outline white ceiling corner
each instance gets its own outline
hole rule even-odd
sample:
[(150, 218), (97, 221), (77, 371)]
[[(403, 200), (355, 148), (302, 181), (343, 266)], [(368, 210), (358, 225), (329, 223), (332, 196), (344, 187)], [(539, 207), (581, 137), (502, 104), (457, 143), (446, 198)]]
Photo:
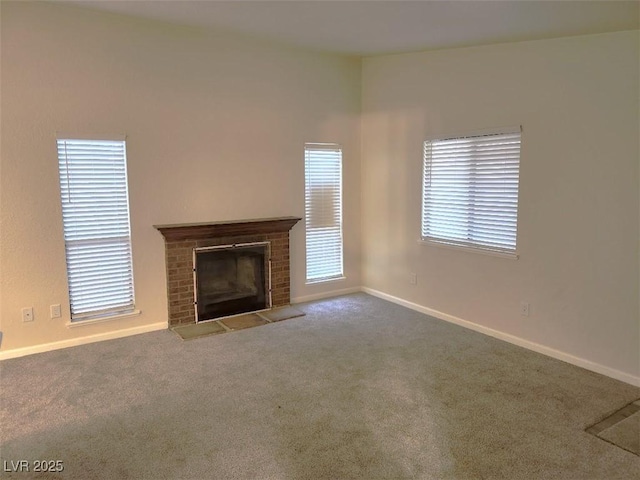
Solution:
[(334, 53), (353, 55), (372, 55), (447, 48), (629, 30), (640, 28), (640, 2), (612, 0), (589, 1), (529, 0), (362, 0), (358, 1), (336, 0), (133, 0), (115, 1), (72, 0), (65, 2), (78, 6), (184, 25), (235, 32), (269, 40), (283, 42), (293, 46)]

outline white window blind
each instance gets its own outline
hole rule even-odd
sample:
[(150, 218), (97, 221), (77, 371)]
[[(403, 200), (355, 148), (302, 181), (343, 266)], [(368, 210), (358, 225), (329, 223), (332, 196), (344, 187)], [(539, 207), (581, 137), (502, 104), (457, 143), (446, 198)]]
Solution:
[(57, 140), (63, 220), (72, 321), (131, 312), (134, 308), (134, 296), (125, 146), (125, 140), (79, 140), (66, 138)]
[(306, 230), (306, 281), (310, 283), (343, 277), (342, 201), (342, 154), (340, 146), (335, 144), (305, 144), (305, 208)]
[(422, 204), (422, 240), (451, 245), (481, 249), (516, 256), (519, 171), (521, 132), (519, 127), (510, 129), (459, 137), (430, 140), (424, 143), (423, 197)]

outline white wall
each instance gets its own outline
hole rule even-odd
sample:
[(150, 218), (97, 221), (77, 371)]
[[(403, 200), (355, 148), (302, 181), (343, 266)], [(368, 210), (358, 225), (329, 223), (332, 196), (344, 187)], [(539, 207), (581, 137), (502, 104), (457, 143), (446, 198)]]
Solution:
[[(0, 328), (4, 333), (2, 351), (105, 334), (123, 329), (151, 326), (167, 321), (164, 246), (162, 236), (151, 225), (160, 224), (296, 215), (304, 216), (304, 142), (337, 142), (343, 144), (344, 166), (345, 266), (347, 281), (311, 287), (304, 285), (304, 227), (301, 221), (292, 231), (292, 297), (299, 297), (360, 285), (360, 177), (359, 162), (360, 60), (305, 52), (259, 41), (56, 5), (3, 1), (1, 24), (1, 229)], [(69, 314), (55, 139), (57, 132), (85, 134), (127, 134), (129, 181), (136, 297), (142, 316), (97, 325), (68, 328)], [(20, 308), (34, 306), (35, 322), (21, 323)], [(49, 319), (49, 304), (63, 304), (63, 318)]]
[[(363, 185), (363, 282), (367, 287), (579, 358), (636, 378), (640, 375), (639, 286), (639, 53), (638, 31), (370, 58), (363, 61), (362, 181)], [(426, 135), (468, 132), (484, 128), (523, 125), (518, 236), (519, 261), (418, 244), (420, 222), (422, 142)], [(531, 316), (525, 319), (518, 314), (520, 301), (531, 302)], [(409, 272), (418, 273), (418, 286), (409, 285)]]
[[(362, 80), (358, 59), (304, 52), (260, 41), (50, 4), (3, 2), (1, 6), (0, 265), (0, 330), (4, 332), (2, 352), (57, 342), (65, 344), (161, 326), (167, 319), (163, 240), (152, 224), (294, 215), (303, 216), (303, 142), (342, 142), (345, 162), (345, 258), (347, 281), (310, 287), (304, 286), (304, 238), (302, 222), (292, 230), (292, 296), (297, 299), (361, 285), (636, 377), (640, 375), (639, 289), (640, 271), (639, 239), (638, 32), (632, 32), (369, 58), (363, 61)], [(135, 283), (139, 317), (74, 328), (66, 327), (69, 317), (55, 142), (55, 133), (127, 133)], [(517, 261), (419, 245), (421, 146), (424, 136), (519, 124), (524, 126)], [(65, 307), (62, 319), (48, 319), (48, 306), (57, 302)], [(19, 309), (34, 305), (35, 322), (21, 323)], [(531, 317), (523, 320), (518, 311), (520, 301), (531, 302)], [(409, 272), (418, 273), (418, 286), (409, 286)], [(362, 86), (362, 145), (359, 137)]]

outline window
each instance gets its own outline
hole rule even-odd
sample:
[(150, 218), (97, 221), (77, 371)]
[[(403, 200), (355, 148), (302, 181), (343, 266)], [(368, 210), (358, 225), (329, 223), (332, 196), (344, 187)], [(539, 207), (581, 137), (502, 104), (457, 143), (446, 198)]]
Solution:
[(57, 142), (64, 232), (72, 322), (105, 316), (131, 313), (134, 309), (134, 296), (126, 162), (125, 140), (88, 140), (59, 138)]
[(520, 127), (457, 137), (440, 138), (426, 141), (424, 145), (423, 193), (422, 206), (422, 239), (434, 243), (478, 249), (515, 256), (516, 250), (519, 168), (521, 133)]
[(306, 282), (310, 283), (334, 279), (343, 277), (342, 203), (342, 154), (340, 146), (335, 144), (305, 144), (305, 208), (306, 230)]

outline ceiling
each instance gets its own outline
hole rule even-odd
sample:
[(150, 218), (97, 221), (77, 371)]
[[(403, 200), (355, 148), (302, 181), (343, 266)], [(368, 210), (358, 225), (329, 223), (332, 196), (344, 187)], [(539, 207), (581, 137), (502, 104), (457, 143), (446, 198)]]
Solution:
[(494, 1), (478, 0), (472, 1), (350, 0), (229, 0), (225, 1), (207, 0), (69, 0), (73, 5), (175, 23), (240, 33), (268, 40), (283, 42), (293, 46), (334, 53), (363, 56), (569, 36), (636, 29), (640, 28), (640, 1), (607, 1), (518, 0)]

